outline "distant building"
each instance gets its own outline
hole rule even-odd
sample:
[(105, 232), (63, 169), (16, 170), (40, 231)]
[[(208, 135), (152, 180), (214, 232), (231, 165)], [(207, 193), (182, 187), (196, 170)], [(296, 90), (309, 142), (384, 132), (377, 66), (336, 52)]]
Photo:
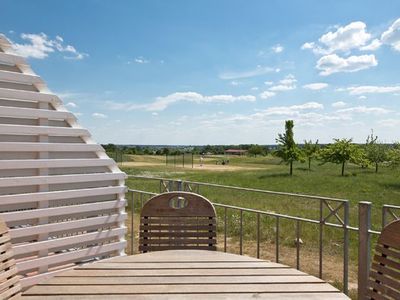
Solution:
[(248, 151), (247, 150), (235, 149), (227, 149), (226, 151), (225, 149), (225, 154), (228, 155), (236, 155), (241, 156), (246, 155)]

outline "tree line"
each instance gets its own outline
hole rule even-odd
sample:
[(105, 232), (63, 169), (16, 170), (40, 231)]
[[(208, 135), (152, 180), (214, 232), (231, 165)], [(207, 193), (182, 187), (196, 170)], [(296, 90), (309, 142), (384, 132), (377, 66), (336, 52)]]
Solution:
[(352, 139), (334, 139), (332, 143), (321, 147), (318, 143), (317, 139), (314, 143), (312, 140), (304, 141), (304, 145), (300, 146), (295, 143), (293, 130), (294, 126), (293, 120), (287, 120), (285, 123), (285, 133), (279, 134), (276, 140), (278, 147), (273, 153), (289, 166), (289, 174), (293, 175), (293, 162), (308, 162), (308, 167), (311, 171), (311, 163), (314, 159), (320, 161), (320, 164), (333, 163), (341, 166), (341, 175), (344, 176), (347, 163), (352, 163), (360, 166), (363, 168), (367, 168), (371, 166), (375, 167), (375, 172), (378, 173), (380, 165), (384, 163), (394, 167), (400, 165), (400, 144), (388, 145), (378, 142), (378, 136), (374, 135), (373, 130), (366, 140), (365, 144), (357, 144), (353, 143)]

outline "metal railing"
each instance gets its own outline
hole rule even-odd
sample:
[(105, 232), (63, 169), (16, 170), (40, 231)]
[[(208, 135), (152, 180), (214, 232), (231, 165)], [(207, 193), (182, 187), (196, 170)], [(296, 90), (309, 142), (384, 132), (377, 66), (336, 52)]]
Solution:
[[(349, 272), (349, 231), (358, 232), (358, 275), (359, 297), (366, 286), (369, 273), (372, 235), (380, 235), (379, 231), (372, 230), (371, 223), (371, 202), (359, 202), (359, 208), (358, 227), (349, 226), (350, 201), (343, 199), (326, 197), (264, 190), (198, 182), (140, 176), (128, 176), (132, 178), (159, 181), (159, 193), (173, 191), (187, 191), (199, 193), (202, 186), (274, 195), (287, 196), (317, 201), (319, 205), (319, 218), (308, 218), (273, 212), (217, 203), (211, 199), (215, 207), (223, 210), (223, 251), (227, 252), (228, 236), (228, 217), (230, 212), (239, 214), (239, 254), (243, 255), (243, 231), (244, 213), (254, 214), (256, 222), (255, 229), (256, 257), (260, 258), (261, 228), (260, 217), (272, 218), (274, 225), (275, 261), (280, 263), (280, 237), (282, 220), (287, 220), (295, 223), (296, 268), (301, 269), (301, 237), (303, 224), (313, 224), (318, 226), (318, 275), (321, 279), (323, 275), (323, 260), (324, 242), (323, 242), (325, 226), (342, 230), (343, 248), (343, 292), (348, 294)], [(133, 229), (134, 210), (142, 207), (146, 200), (157, 193), (145, 191), (138, 189), (129, 189), (131, 208), (131, 231)], [(387, 224), (389, 217), (396, 220), (400, 211), (400, 206), (384, 205), (382, 209), (383, 224)], [(131, 250), (134, 249), (134, 242), (131, 238)], [(135, 206), (135, 201), (139, 201), (139, 205)]]

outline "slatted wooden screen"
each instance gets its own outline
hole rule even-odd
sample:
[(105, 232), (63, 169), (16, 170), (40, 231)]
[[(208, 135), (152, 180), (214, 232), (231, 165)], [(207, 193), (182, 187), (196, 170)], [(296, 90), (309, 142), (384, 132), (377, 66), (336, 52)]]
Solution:
[(103, 148), (92, 140), (89, 132), (78, 125), (76, 117), (64, 107), (60, 99), (49, 91), (42, 79), (34, 74), (27, 62), (21, 57), (14, 55), (10, 44), (4, 36), (0, 35), (0, 216), (9, 226), (19, 273), (25, 277), (21, 280), (22, 286), (30, 286), (62, 269), (71, 267), (78, 263), (122, 254), (126, 243), (124, 237), (126, 230), (124, 223), (126, 216), (124, 209), (126, 202), (124, 197), (126, 188), (124, 184), (125, 174), (120, 171), (114, 161), (107, 156)]

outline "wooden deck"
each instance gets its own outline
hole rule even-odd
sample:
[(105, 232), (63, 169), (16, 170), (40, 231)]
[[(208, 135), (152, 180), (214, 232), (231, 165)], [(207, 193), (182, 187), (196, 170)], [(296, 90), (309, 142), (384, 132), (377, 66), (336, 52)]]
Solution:
[(117, 257), (96, 263), (88, 264), (60, 274), (46, 282), (35, 286), (24, 292), (23, 299), (29, 300), (65, 299), (211, 299), (350, 299), (335, 288), (322, 280), (291, 268), (284, 265), (243, 256), (212, 251), (194, 250), (170, 250), (130, 256)]

